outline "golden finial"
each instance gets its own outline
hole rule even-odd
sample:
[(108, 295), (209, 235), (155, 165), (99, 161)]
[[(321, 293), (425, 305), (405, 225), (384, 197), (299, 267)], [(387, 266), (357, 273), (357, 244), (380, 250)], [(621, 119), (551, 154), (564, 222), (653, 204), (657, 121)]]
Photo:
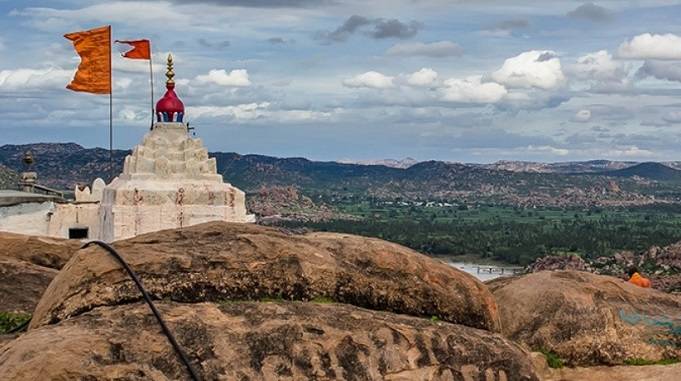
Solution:
[(173, 79), (175, 75), (174, 71), (173, 70), (173, 59), (171, 54), (169, 52), (167, 60), (167, 70), (166, 74), (167, 80), (166, 84), (169, 85), (174, 85), (175, 83)]

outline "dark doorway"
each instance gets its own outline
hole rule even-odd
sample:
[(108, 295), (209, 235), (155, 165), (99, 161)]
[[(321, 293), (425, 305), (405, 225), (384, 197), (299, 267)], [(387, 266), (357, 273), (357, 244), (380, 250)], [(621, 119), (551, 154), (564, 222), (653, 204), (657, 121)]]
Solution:
[(69, 228), (69, 239), (84, 239), (88, 238), (88, 228)]

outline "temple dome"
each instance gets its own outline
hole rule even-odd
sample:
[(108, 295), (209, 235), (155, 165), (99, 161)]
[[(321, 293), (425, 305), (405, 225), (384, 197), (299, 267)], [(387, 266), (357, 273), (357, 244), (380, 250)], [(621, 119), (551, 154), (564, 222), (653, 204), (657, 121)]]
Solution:
[(175, 87), (172, 55), (168, 55), (167, 65), (168, 69), (166, 73), (167, 80), (166, 83), (166, 92), (162, 98), (156, 103), (156, 113), (158, 122), (182, 122), (184, 114), (184, 105), (177, 95), (174, 90)]

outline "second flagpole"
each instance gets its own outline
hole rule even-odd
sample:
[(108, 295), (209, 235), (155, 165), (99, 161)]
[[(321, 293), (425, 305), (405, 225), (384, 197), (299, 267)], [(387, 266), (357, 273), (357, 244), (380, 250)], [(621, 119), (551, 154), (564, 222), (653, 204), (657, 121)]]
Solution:
[(112, 59), (112, 43), (111, 26), (109, 26), (109, 66), (110, 70), (109, 79), (109, 89), (110, 87), (109, 96), (110, 94), (109, 101), (109, 175), (110, 181), (113, 181), (113, 126), (112, 122), (113, 116), (112, 108), (113, 96), (113, 83), (112, 78), (113, 74)]
[(153, 56), (151, 48), (151, 43), (149, 43), (149, 61), (150, 75), (151, 97), (151, 122), (150, 129), (153, 128), (154, 120), (154, 92), (153, 71)]

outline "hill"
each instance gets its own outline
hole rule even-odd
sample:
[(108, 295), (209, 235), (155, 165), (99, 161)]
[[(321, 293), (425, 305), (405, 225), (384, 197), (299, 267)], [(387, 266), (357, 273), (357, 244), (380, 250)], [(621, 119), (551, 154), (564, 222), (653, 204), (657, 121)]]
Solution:
[(626, 168), (613, 171), (604, 172), (605, 175), (615, 177), (632, 177), (636, 176), (642, 178), (658, 181), (664, 181), (677, 182), (681, 181), (681, 171), (659, 163), (653, 162), (645, 162)]
[[(359, 199), (369, 197), (382, 199), (433, 200), (461, 200), (467, 202), (488, 202), (527, 206), (567, 206), (638, 205), (652, 202), (650, 196), (656, 192), (666, 196), (655, 198), (675, 197), (675, 188), (652, 187), (624, 174), (631, 172), (581, 173), (574, 174), (514, 171), (474, 165), (436, 161), (424, 161), (402, 169), (380, 165), (366, 165), (313, 161), (303, 158), (278, 158), (260, 155), (242, 155), (235, 153), (211, 152), (217, 161), (218, 171), (229, 182), (249, 193), (257, 193), (262, 187), (293, 186), (301, 190), (303, 194), (317, 200)], [(63, 189), (73, 189), (75, 184), (90, 184), (95, 177), (109, 178), (109, 152), (101, 148), (85, 148), (74, 143), (60, 144), (5, 145), (0, 147), (0, 164), (20, 172), (23, 152), (30, 149), (36, 158), (35, 168), (43, 185)], [(124, 157), (131, 151), (115, 150), (114, 155), (114, 174), (120, 173)], [(611, 162), (594, 162), (584, 165), (590, 169), (597, 165), (609, 167)], [(611, 175), (620, 178), (614, 181)]]
[(18, 179), (17, 173), (6, 167), (0, 164), (0, 189), (12, 189), (16, 187)]

